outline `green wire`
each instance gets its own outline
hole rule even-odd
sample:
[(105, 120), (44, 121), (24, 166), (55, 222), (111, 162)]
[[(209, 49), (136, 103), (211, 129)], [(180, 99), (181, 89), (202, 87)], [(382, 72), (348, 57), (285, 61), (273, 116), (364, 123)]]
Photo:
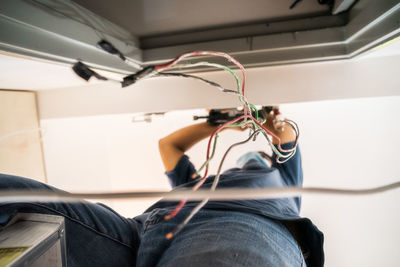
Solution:
[(203, 168), (207, 166), (214, 156), (216, 149), (217, 140), (219, 136), (217, 135), (219, 134), (217, 134), (214, 139), (213, 148), (212, 153), (209, 159), (205, 161), (199, 169), (199, 170), (196, 171), (196, 175), (200, 176), (200, 172)]
[(254, 105), (250, 103), (249, 102), (249, 106), (254, 110), (255, 114), (255, 118), (257, 121), (259, 116), (257, 108), (254, 106), (256, 105)]
[(244, 97), (241, 93), (241, 89), (240, 80), (236, 73), (233, 70), (226, 66), (215, 63), (205, 62), (199, 62), (197, 63), (184, 65), (181, 67), (185, 67), (204, 66), (209, 66), (219, 68), (228, 71), (234, 78), (236, 83), (237, 91), (240, 95), (239, 99), (240, 99), (241, 102), (246, 104), (247, 106), (248, 104)]
[[(240, 96), (239, 95), (239, 100), (248, 107), (248, 108), (250, 111), (249, 104), (244, 96), (242, 95), (241, 90), (240, 80), (236, 73), (233, 70), (226, 66), (215, 63), (205, 62), (197, 62), (199, 63), (187, 64), (181, 66), (179, 66), (184, 68), (198, 66), (209, 66), (219, 68), (228, 71), (234, 78), (236, 83), (237, 91)], [(155, 74), (157, 72), (156, 70)]]
[[(180, 67), (188, 67), (199, 66), (203, 65), (208, 66), (219, 68), (228, 71), (234, 78), (236, 83), (237, 91), (240, 95), (239, 100), (247, 106), (249, 111), (253, 110), (255, 114), (255, 119), (258, 120), (259, 114), (257, 108), (252, 104), (247, 102), (244, 96), (242, 95), (241, 90), (240, 80), (236, 73), (233, 70), (226, 66), (215, 63), (205, 62), (200, 62), (192, 64), (187, 64)], [(285, 155), (280, 152), (272, 143), (272, 141), (268, 137), (264, 129), (262, 132), (266, 138), (272, 149), (277, 156), (277, 162), (282, 163), (290, 159), (296, 151), (295, 150)], [(218, 135), (216, 135), (213, 146), (212, 156), (202, 164), (201, 168), (196, 172), (197, 176), (201, 170), (209, 164), (215, 153), (216, 146)], [(241, 123), (237, 124), (233, 124), (226, 127), (242, 127), (247, 124), (251, 123), (254, 127), (254, 129), (263, 129), (258, 125), (252, 120), (248, 121), (246, 120)], [(158, 72), (155, 71), (151, 74), (153, 75)], [(284, 158), (286, 160), (281, 161), (280, 158)]]
[(239, 92), (241, 95), (240, 86), (240, 81), (237, 75), (233, 70), (226, 66), (214, 63), (204, 62), (200, 62), (195, 64), (207, 65), (205, 66), (211, 66), (223, 69), (227, 71), (234, 76), (236, 82), (238, 94)]

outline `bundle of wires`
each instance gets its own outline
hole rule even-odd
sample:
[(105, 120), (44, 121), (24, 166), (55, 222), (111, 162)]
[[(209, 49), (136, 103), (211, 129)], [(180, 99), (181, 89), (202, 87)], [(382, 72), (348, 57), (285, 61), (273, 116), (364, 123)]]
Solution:
[[(227, 127), (248, 127), (252, 133), (247, 141), (262, 132), (273, 150), (277, 156), (277, 161), (280, 163), (287, 161), (296, 153), (297, 142), (299, 134), (299, 130), (297, 126), (293, 121), (285, 119), (284, 121), (292, 127), (296, 134), (296, 140), (293, 147), (289, 149), (283, 149), (281, 146), (281, 141), (279, 137), (263, 125), (259, 120), (258, 112), (254, 105), (249, 103), (245, 96), (246, 74), (245, 68), (235, 59), (226, 53), (210, 51), (196, 51), (183, 54), (165, 64), (152, 66), (153, 71), (148, 73), (148, 77), (171, 75), (180, 76), (177, 74), (168, 74), (168, 70), (173, 67), (180, 68), (186, 68), (198, 66), (205, 66), (218, 68), (227, 71), (233, 76), (236, 86), (236, 90), (222, 89), (223, 92), (232, 93), (236, 94), (243, 105), (244, 114), (230, 121), (219, 126), (210, 136), (207, 147), (206, 160), (198, 171), (196, 176), (204, 169), (204, 173), (192, 189), (194, 191), (198, 190), (206, 181), (210, 162), (215, 153), (218, 133)], [(241, 75), (241, 80), (233, 70), (226, 66), (214, 63), (206, 62), (199, 62), (191, 64), (178, 64), (181, 60), (195, 56), (212, 56), (223, 57), (234, 64), (240, 69)], [(196, 206), (185, 220), (172, 232), (167, 234), (166, 238), (171, 238), (184, 227), (193, 216), (207, 203), (208, 199), (205, 199)], [(182, 200), (171, 213), (164, 217), (167, 221), (177, 215), (187, 202), (187, 200)], [(179, 74), (183, 77), (200, 79), (214, 86), (222, 88), (222, 86), (193, 75)], [(217, 175), (210, 190), (215, 191), (218, 182), (222, 163), (222, 161)], [(269, 136), (271, 136), (276, 139), (278, 143), (276, 147), (272, 144), (272, 141)], [(214, 143), (211, 150), (211, 145), (214, 139)], [(255, 116), (251, 115), (253, 110)]]
[[(206, 159), (194, 177), (200, 176), (200, 172), (204, 169), (204, 173), (192, 189), (194, 191), (198, 190), (206, 181), (209, 168), (209, 164), (215, 153), (218, 135), (225, 127), (245, 127), (250, 129), (250, 135), (254, 137), (261, 132), (265, 137), (274, 152), (277, 156), (277, 162), (282, 163), (290, 159), (296, 152), (299, 130), (297, 124), (290, 120), (286, 119), (282, 120), (293, 128), (296, 138), (293, 147), (289, 149), (283, 149), (281, 145), (281, 139), (273, 132), (264, 126), (264, 121), (259, 118), (257, 109), (253, 104), (249, 103), (245, 95), (246, 75), (245, 67), (231, 56), (223, 52), (207, 51), (195, 51), (183, 54), (164, 64), (148, 66), (133, 74), (126, 76), (121, 83), (124, 88), (142, 79), (160, 76), (165, 77), (177, 76), (187, 78), (192, 78), (200, 80), (218, 88), (223, 92), (236, 95), (243, 106), (243, 115), (221, 125), (212, 133), (209, 139), (207, 148)], [(233, 76), (236, 86), (236, 90), (227, 89), (216, 83), (197, 76), (188, 74), (171, 72), (171, 68), (180, 69), (193, 67), (204, 66), (217, 68), (226, 71)], [(201, 56), (210, 56), (223, 57), (238, 67), (241, 73), (241, 78), (230, 68), (220, 64), (202, 61), (195, 63), (188, 63), (178, 64), (183, 60), (192, 57), (198, 57)], [(168, 234), (166, 238), (171, 238), (175, 234), (193, 217), (198, 210), (208, 202), (207, 198), (200, 203), (176, 230)], [(172, 212), (165, 217), (166, 220), (170, 219), (177, 215), (187, 202), (184, 198), (176, 207)], [(211, 187), (211, 191), (214, 191), (217, 185), (219, 179), (215, 179), (217, 182)], [(277, 141), (276, 147), (272, 142), (270, 135)]]

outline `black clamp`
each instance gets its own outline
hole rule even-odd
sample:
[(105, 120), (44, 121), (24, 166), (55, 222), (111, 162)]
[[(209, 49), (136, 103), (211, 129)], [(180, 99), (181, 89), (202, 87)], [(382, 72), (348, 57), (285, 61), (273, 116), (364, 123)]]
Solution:
[(100, 80), (108, 80), (107, 78), (90, 69), (88, 66), (79, 61), (78, 62), (74, 64), (72, 68), (76, 74), (82, 78), (83, 79), (87, 81), (93, 76)]
[(112, 44), (106, 40), (104, 38), (97, 43), (97, 47), (98, 47), (111, 54), (116, 55), (117, 55), (124, 61), (126, 60), (125, 56)]
[(122, 87), (126, 87), (147, 76), (152, 72), (154, 71), (155, 67), (153, 66), (148, 66), (143, 69), (133, 74), (127, 76), (123, 78), (122, 85)]

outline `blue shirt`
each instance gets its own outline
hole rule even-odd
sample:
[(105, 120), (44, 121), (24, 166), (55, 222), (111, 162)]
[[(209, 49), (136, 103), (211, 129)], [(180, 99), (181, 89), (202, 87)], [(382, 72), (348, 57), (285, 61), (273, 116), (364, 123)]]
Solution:
[[(207, 209), (217, 209), (241, 211), (260, 215), (283, 222), (290, 229), (302, 250), (307, 266), (322, 266), (324, 262), (323, 243), (323, 233), (307, 218), (303, 218), (299, 216), (301, 205), (301, 197), (289, 197), (285, 198), (244, 200), (214, 201), (209, 201), (204, 208)], [(298, 147), (296, 154), (290, 160), (285, 163), (279, 164), (275, 162), (276, 155), (273, 156), (273, 163), (271, 167), (266, 167), (255, 160), (251, 160), (245, 164), (242, 168), (233, 168), (228, 170), (221, 174), (217, 189), (222, 188), (242, 187), (247, 188), (286, 187), (287, 186), (302, 186), (303, 180), (300, 151)], [(173, 170), (166, 173), (170, 183), (174, 189), (191, 187), (199, 180), (190, 178), (195, 172), (195, 168), (186, 155), (183, 155)], [(160, 201), (150, 207), (147, 211), (150, 211), (155, 208), (164, 208), (176, 206), (178, 202)], [(201, 188), (209, 188), (214, 180), (215, 176), (211, 174)], [(293, 142), (282, 145), (283, 149), (287, 149), (293, 146)], [(195, 206), (198, 202), (193, 201), (186, 204), (188, 206)]]

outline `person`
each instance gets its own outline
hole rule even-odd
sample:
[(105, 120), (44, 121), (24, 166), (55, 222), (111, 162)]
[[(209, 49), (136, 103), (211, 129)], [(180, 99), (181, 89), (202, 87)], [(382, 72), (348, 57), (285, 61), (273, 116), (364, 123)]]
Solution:
[[(310, 220), (299, 216), (301, 201), (301, 197), (287, 197), (285, 198), (218, 201), (209, 201), (189, 222), (182, 230), (170, 239), (166, 238), (167, 234), (174, 230), (188, 215), (198, 202), (189, 201), (176, 216), (170, 219), (164, 219), (176, 206), (178, 202), (160, 201), (151, 206), (142, 214), (134, 218), (124, 218), (105, 205), (85, 202), (75, 203), (0, 203), (0, 227), (4, 227), (17, 212), (27, 212), (60, 215), (65, 217), (68, 266), (243, 266), (324, 266), (323, 234)], [(280, 164), (276, 162), (276, 154), (269, 157), (264, 153), (247, 153), (238, 159), (238, 166), (222, 173), (217, 188), (242, 187), (252, 188), (269, 187), (302, 186), (303, 181), (300, 150), (286, 163)], [(206, 122), (196, 124), (177, 130), (159, 141), (159, 150), (170, 184), (175, 189), (192, 187), (198, 180), (195, 176), (196, 171), (185, 152), (198, 142), (210, 136), (217, 126), (211, 126)], [(0, 175), (0, 190), (23, 189), (41, 189), (59, 191), (57, 188), (25, 178), (6, 175)], [(275, 129), (272, 123), (274, 114), (270, 114), (265, 126), (280, 138), (284, 149), (292, 147), (295, 136), (290, 127), (284, 124), (282, 129)], [(208, 188), (216, 176), (210, 175), (202, 187)], [(278, 141), (273, 139), (274, 145)]]

